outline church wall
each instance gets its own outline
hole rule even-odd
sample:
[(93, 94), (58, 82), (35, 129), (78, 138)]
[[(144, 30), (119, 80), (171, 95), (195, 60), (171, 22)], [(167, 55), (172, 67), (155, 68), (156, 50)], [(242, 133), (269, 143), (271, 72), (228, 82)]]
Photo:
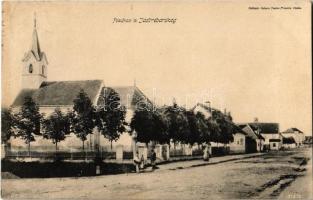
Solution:
[[(109, 140), (100, 135), (100, 145), (102, 150), (105, 151), (115, 151), (117, 145), (122, 145), (125, 152), (126, 151), (132, 151), (132, 138), (128, 132), (124, 132), (117, 141), (112, 141), (112, 150), (111, 149), (111, 144)], [(70, 133), (65, 140), (58, 143), (58, 149), (61, 151), (82, 151), (82, 142), (74, 133)], [(55, 151), (55, 144), (53, 144), (51, 140), (44, 139), (42, 136), (36, 136), (34, 142), (31, 142), (31, 151)], [(12, 151), (23, 151), (24, 149), (26, 152), (28, 147), (25, 141), (19, 138), (11, 138), (10, 142)], [(95, 127), (93, 134), (88, 135), (85, 144), (85, 150), (93, 150), (96, 142), (96, 138), (99, 133)], [(40, 106), (40, 112), (45, 114), (45, 117), (49, 116), (57, 107), (51, 106)], [(130, 123), (132, 117), (134, 112), (129, 108), (126, 113), (126, 122)], [(65, 106), (59, 107), (61, 111), (65, 113), (72, 109), (72, 106)], [(18, 112), (19, 108), (15, 108), (13, 112)]]

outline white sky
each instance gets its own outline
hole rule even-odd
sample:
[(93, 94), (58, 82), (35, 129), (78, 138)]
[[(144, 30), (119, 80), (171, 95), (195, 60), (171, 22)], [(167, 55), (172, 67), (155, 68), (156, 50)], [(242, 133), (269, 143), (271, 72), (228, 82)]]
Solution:
[[(152, 95), (155, 90), (157, 104), (169, 104), (174, 96), (179, 104), (194, 105), (197, 101), (210, 100), (215, 108), (230, 110), (236, 122), (250, 122), (256, 117), (263, 122), (279, 122), (281, 130), (291, 127), (296, 127), (311, 135), (312, 110), (311, 103), (311, 78), (310, 1), (263, 2), (243, 1), (235, 4), (225, 0), (224, 3), (213, 2), (209, 3), (139, 3), (74, 3), (25, 3), (12, 2), (4, 5), (3, 70), (2, 78), (3, 90), (2, 97), (3, 105), (10, 105), (21, 87), (22, 56), (30, 49), (33, 26), (33, 12), (37, 13), (37, 26), (41, 48), (46, 54), (49, 62), (48, 69), (48, 80), (70, 80), (103, 79), (106, 86), (115, 86), (132, 85), (136, 77), (137, 86), (153, 99)], [(176, 24), (112, 24), (114, 17), (128, 18), (141, 17), (164, 17), (177, 18)], [(248, 6), (300, 6), (301, 10), (249, 10)]]

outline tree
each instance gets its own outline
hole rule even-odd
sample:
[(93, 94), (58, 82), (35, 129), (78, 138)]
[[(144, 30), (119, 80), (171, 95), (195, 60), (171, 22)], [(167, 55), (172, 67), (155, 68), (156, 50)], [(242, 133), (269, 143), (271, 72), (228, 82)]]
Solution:
[(210, 142), (219, 142), (220, 134), (221, 136), (221, 131), (219, 126), (217, 122), (211, 117), (207, 120), (207, 123), (210, 134)]
[(28, 152), (30, 156), (30, 143), (34, 141), (35, 141), (35, 135), (41, 135), (40, 130), (40, 126), (43, 116), (39, 111), (39, 108), (32, 98), (27, 96), (26, 98), (25, 96), (24, 102), (19, 113), (17, 113), (15, 117), (16, 119), (16, 127), (17, 131), (15, 136), (18, 137), (22, 138), (28, 146)]
[(189, 129), (188, 124), (188, 120), (186, 115), (186, 111), (184, 108), (180, 107), (174, 102), (172, 106), (169, 106), (165, 108), (165, 112), (164, 113), (169, 123), (168, 131), (169, 135), (169, 137), (173, 142), (175, 147), (176, 142), (184, 141), (185, 137), (186, 134), (187, 136)]
[(164, 144), (169, 143), (170, 139), (168, 130), (169, 126), (169, 123), (167, 119), (163, 114), (162, 110), (156, 107), (152, 113), (153, 131), (152, 140), (161, 143), (159, 144)]
[(82, 147), (84, 151), (84, 143), (87, 138), (88, 135), (93, 133), (93, 129), (95, 126), (95, 110), (90, 99), (87, 95), (82, 89), (74, 100), (74, 104), (73, 111), (71, 115), (71, 126), (72, 130), (77, 137), (82, 141)]
[(14, 122), (15, 124), (14, 115), (12, 113), (11, 109), (2, 109), (1, 116), (1, 141), (3, 144), (7, 144), (7, 143), (14, 134)]
[(55, 110), (47, 119), (43, 120), (43, 137), (46, 139), (51, 139), (54, 145), (55, 143), (56, 153), (58, 148), (57, 144), (66, 138), (66, 135), (70, 134), (70, 124), (69, 117), (68, 115), (64, 115), (60, 109), (56, 108)]
[(206, 144), (210, 143), (211, 139), (211, 133), (209, 125), (207, 120), (203, 114), (199, 112), (194, 116), (196, 116), (198, 132), (199, 136), (198, 143), (206, 143)]
[(200, 141), (200, 137), (201, 135), (199, 127), (198, 120), (193, 110), (190, 110), (186, 112), (186, 116), (188, 121), (189, 129), (188, 135), (186, 135), (186, 142), (192, 145), (195, 143), (199, 143)]
[(152, 112), (145, 109), (136, 109), (134, 114), (131, 120), (130, 126), (131, 130), (131, 132), (136, 131), (137, 135), (137, 141), (142, 142), (148, 144), (153, 138), (153, 117)]
[(230, 115), (229, 116), (225, 115), (221, 112), (217, 110), (215, 110), (214, 112), (213, 110), (212, 116), (218, 125), (220, 130), (220, 134), (218, 135), (217, 142), (223, 143), (225, 144), (233, 141), (233, 135), (235, 132), (235, 127), (232, 121), (231, 121), (232, 119)]
[(126, 109), (123, 105), (121, 107), (120, 98), (117, 92), (111, 88), (107, 88), (105, 91), (104, 96), (102, 96), (103, 100), (104, 106), (100, 108), (97, 112), (97, 126), (102, 135), (110, 141), (111, 145), (111, 150), (112, 148), (112, 143), (113, 141), (117, 141), (122, 133), (126, 131), (125, 125), (126, 125), (125, 119), (126, 113)]
[(151, 141), (153, 141), (161, 143), (161, 144), (170, 142), (169, 141), (169, 139), (167, 129), (167, 124), (166, 120), (161, 113), (160, 109), (155, 109), (155, 111), (152, 111), (148, 109), (136, 109), (133, 117), (130, 124), (131, 132), (136, 131), (137, 135), (137, 141), (142, 142), (147, 144)]

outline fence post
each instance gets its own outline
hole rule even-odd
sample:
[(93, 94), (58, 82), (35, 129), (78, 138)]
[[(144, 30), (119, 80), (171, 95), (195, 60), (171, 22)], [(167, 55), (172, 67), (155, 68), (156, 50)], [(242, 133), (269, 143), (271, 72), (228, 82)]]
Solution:
[(117, 145), (116, 148), (116, 160), (123, 160), (123, 145)]

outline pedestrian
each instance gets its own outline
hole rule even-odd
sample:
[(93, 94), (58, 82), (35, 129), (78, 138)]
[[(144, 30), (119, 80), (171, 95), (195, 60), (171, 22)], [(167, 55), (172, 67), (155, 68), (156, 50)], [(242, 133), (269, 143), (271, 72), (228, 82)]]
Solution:
[(144, 168), (144, 156), (142, 153), (140, 161), (140, 170), (143, 170)]
[(151, 151), (150, 161), (151, 161), (152, 170), (156, 169), (156, 154), (153, 148)]
[(209, 161), (209, 156), (208, 147), (206, 144), (203, 150), (203, 160), (205, 161)]
[(136, 173), (139, 173), (140, 171), (140, 163), (141, 163), (139, 158), (139, 154), (138, 151), (137, 151), (133, 160), (134, 162), (134, 164), (136, 168)]

